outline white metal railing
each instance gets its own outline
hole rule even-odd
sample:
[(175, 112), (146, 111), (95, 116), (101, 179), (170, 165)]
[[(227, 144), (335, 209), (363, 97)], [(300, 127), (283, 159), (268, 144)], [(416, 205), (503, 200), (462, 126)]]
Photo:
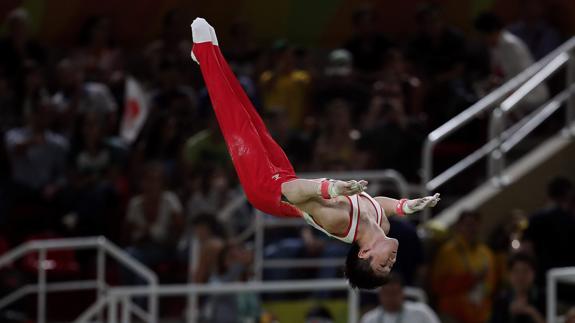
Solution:
[[(72, 291), (96, 289), (97, 293), (97, 302), (104, 300), (110, 287), (106, 283), (105, 271), (106, 265), (106, 255), (111, 257), (132, 272), (145, 280), (149, 284), (145, 287), (151, 292), (158, 284), (157, 276), (153, 272), (131, 257), (118, 247), (103, 237), (88, 237), (82, 238), (53, 239), (29, 241), (13, 249), (0, 257), (0, 268), (10, 265), (27, 254), (34, 252), (38, 252), (38, 277), (36, 285), (25, 285), (0, 299), (0, 310), (27, 295), (37, 293), (37, 323), (46, 323), (46, 310), (47, 292), (53, 292)], [(47, 270), (49, 266), (47, 258), (47, 252), (53, 250), (61, 250), (70, 249), (76, 250), (85, 249), (96, 249), (97, 255), (96, 268), (96, 280), (47, 283)], [(157, 312), (157, 299), (153, 295), (148, 298), (148, 312), (149, 322), (156, 322)], [(95, 314), (101, 315), (101, 311)]]
[[(562, 103), (567, 101), (566, 116), (566, 130), (575, 120), (575, 107), (572, 88), (575, 70), (575, 60), (572, 52), (575, 47), (575, 37), (573, 37), (548, 55), (519, 74), (429, 134), (422, 148), (422, 187), (426, 194), (434, 191), (459, 174), (486, 156), (490, 156), (488, 172), (490, 176), (500, 176), (504, 163), (504, 154), (514, 146), (538, 125), (549, 117), (551, 110), (556, 111)], [(488, 112), (492, 112), (488, 142), (480, 148), (438, 175), (433, 176), (433, 149), (442, 141), (473, 120)], [(528, 94), (553, 74), (566, 65), (567, 69), (566, 77), (567, 89), (546, 104), (546, 109), (542, 108), (538, 109), (539, 114), (530, 114), (531, 119), (525, 118), (517, 124), (505, 130), (506, 115), (515, 108), (520, 101)], [(429, 217), (429, 212), (425, 212), (425, 218)], [(573, 134), (569, 130), (569, 135)]]
[[(251, 282), (245, 283), (235, 282), (218, 285), (214, 284), (159, 285), (152, 293), (158, 297), (166, 297), (181, 296), (196, 300), (202, 295), (212, 295), (246, 293), (252, 292), (259, 293), (275, 293), (310, 292), (319, 290), (342, 291), (347, 291), (347, 305), (348, 313), (347, 322), (354, 323), (359, 322), (359, 292), (350, 288), (346, 280), (338, 279), (330, 279), (328, 280), (298, 280), (267, 282)], [(107, 307), (108, 311), (107, 323), (114, 323), (119, 322), (130, 323), (133, 316), (145, 322), (149, 322), (138, 306), (131, 301), (136, 297), (149, 296), (151, 292), (144, 287), (115, 287), (110, 290), (105, 299), (100, 301), (75, 322), (80, 323), (91, 322), (99, 311)], [(427, 303), (428, 299), (426, 294), (422, 289), (414, 287), (404, 287), (405, 297), (419, 302)], [(188, 321), (190, 323), (195, 323), (199, 320), (198, 309)], [(378, 291), (367, 291), (367, 293), (375, 293)], [(198, 304), (194, 304), (194, 309), (198, 308)]]
[(558, 323), (557, 307), (558, 299), (557, 286), (559, 282), (573, 284), (575, 285), (575, 267), (566, 267), (564, 268), (556, 268), (550, 269), (547, 273), (546, 291), (547, 323)]
[[(512, 134), (511, 138), (503, 134), (505, 126), (508, 120), (507, 116), (513, 111), (517, 109), (520, 102), (538, 86), (544, 82), (567, 64), (571, 60), (569, 54), (565, 52), (558, 55), (507, 98), (498, 107), (493, 110), (490, 121), (490, 138), (495, 139), (497, 143), (497, 147), (491, 152), (489, 162), (489, 175), (495, 179), (498, 184), (505, 184), (505, 180), (501, 177), (505, 166), (505, 157), (506, 153), (536, 128), (532, 125), (538, 125), (544, 121), (566, 101), (572, 97), (572, 87), (571, 80), (567, 80), (567, 88), (548, 103), (541, 108), (533, 115), (523, 119), (528, 119), (527, 123), (531, 122), (531, 126), (527, 125)], [(570, 129), (570, 125), (573, 120), (566, 117), (565, 129)], [(570, 79), (573, 71), (573, 65), (567, 69), (567, 78)], [(569, 116), (573, 107), (568, 105), (566, 110)]]
[[(348, 322), (355, 323), (359, 322), (359, 296), (357, 291), (350, 289), (345, 280), (337, 279), (333, 280), (312, 280), (290, 281), (264, 282), (236, 283), (228, 283), (220, 285), (208, 284), (160, 285), (153, 292), (156, 297), (183, 296), (196, 300), (202, 295), (212, 295), (254, 292), (261, 293), (279, 293), (302, 292), (319, 290), (348, 291)], [(138, 307), (131, 301), (135, 297), (150, 296), (150, 290), (144, 287), (115, 287), (109, 291), (107, 298), (76, 321), (76, 323), (89, 323), (95, 318), (97, 312), (108, 306), (108, 323), (117, 323), (119, 318), (122, 323), (130, 323), (133, 315), (146, 322), (150, 322), (142, 317)], [(189, 322), (196, 323), (199, 318), (196, 312)], [(197, 303), (193, 308), (198, 308)]]

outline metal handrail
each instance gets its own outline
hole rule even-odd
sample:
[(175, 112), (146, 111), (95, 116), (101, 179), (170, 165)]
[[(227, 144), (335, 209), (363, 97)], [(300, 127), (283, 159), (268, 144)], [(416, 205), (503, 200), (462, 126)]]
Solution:
[[(505, 155), (508, 150), (504, 150), (502, 147), (507, 138), (503, 132), (507, 119), (507, 115), (517, 107), (519, 103), (523, 99), (566, 64), (570, 61), (570, 55), (564, 52), (558, 55), (532, 77), (501, 103), (500, 107), (494, 109), (491, 115), (489, 128), (490, 130), (490, 138), (495, 139), (497, 143), (497, 147), (491, 152), (489, 162), (489, 176), (495, 179), (495, 183), (499, 185), (505, 184), (505, 182), (501, 177), (505, 164)], [(539, 125), (551, 114), (536, 114), (538, 119), (531, 123)], [(522, 137), (515, 137), (516, 139), (513, 146), (519, 142), (518, 138), (522, 139), (528, 134), (524, 131), (528, 128), (523, 128)], [(536, 127), (529, 127), (531, 132)], [(509, 149), (509, 144), (505, 147)], [(569, 84), (566, 88), (570, 89)], [(569, 91), (565, 91), (569, 95)]]
[[(158, 280), (155, 273), (131, 257), (118, 247), (103, 237), (86, 237), (82, 238), (50, 239), (29, 241), (11, 250), (0, 257), (0, 267), (9, 265), (23, 256), (32, 252), (39, 252), (38, 278), (38, 283), (37, 287), (30, 285), (23, 286), (0, 300), (0, 309), (35, 291), (38, 293), (38, 305), (37, 322), (41, 323), (45, 322), (46, 304), (46, 292), (67, 291), (85, 289), (89, 287), (95, 286), (98, 291), (98, 300), (105, 296), (105, 270), (104, 255), (106, 253), (136, 274), (142, 277), (149, 284), (147, 288), (153, 290), (158, 284)], [(46, 259), (46, 253), (51, 250), (68, 249), (73, 249), (73, 250), (96, 248), (98, 252), (97, 281), (79, 281), (47, 284), (45, 263)], [(151, 318), (157, 317), (157, 299), (151, 297), (148, 304)]]
[[(557, 70), (550, 67), (546, 68), (549, 64), (554, 65), (563, 65), (569, 61), (569, 71), (572, 70), (573, 57), (567, 54), (575, 48), (575, 37), (573, 37), (540, 60), (526, 69), (462, 112), (429, 134), (422, 148), (422, 187), (425, 193), (429, 193), (447, 181), (445, 180), (438, 181), (438, 178), (446, 178), (446, 172), (450, 173), (453, 168), (457, 170), (463, 166), (467, 168), (473, 163), (494, 150), (492, 141), (462, 160), (463, 164), (458, 163), (438, 176), (433, 177), (433, 150), (438, 143), (479, 116), (492, 109), (503, 101), (509, 94), (522, 88), (522, 92), (528, 93), (548, 77), (547, 73), (551, 73)], [(518, 93), (508, 98), (507, 105), (522, 98)], [(572, 121), (575, 113), (568, 107), (567, 120)], [(567, 78), (569, 85), (573, 78), (570, 71)], [(570, 105), (573, 100), (571, 93), (568, 98)], [(498, 132), (493, 133), (502, 133), (502, 126)], [(427, 211), (424, 216), (430, 216)], [(495, 139), (490, 136), (490, 140)], [(496, 147), (500, 147), (500, 142)]]
[[(122, 322), (131, 322), (130, 314), (134, 314), (135, 312), (132, 307), (131, 298), (142, 296), (154, 296), (158, 297), (167, 296), (187, 296), (197, 300), (200, 295), (212, 295), (253, 292), (266, 293), (281, 293), (322, 290), (339, 290), (348, 292), (348, 317), (347, 322), (354, 323), (359, 322), (359, 296), (357, 291), (350, 288), (347, 282), (342, 279), (330, 279), (326, 280), (312, 280), (261, 282), (253, 282), (245, 283), (237, 282), (222, 284), (195, 284), (161, 285), (152, 292), (148, 289), (144, 287), (115, 287), (110, 289), (106, 299), (101, 301), (90, 308), (90, 312), (83, 315), (74, 322), (79, 323), (85, 323), (90, 322), (99, 311), (108, 305), (108, 313), (113, 313), (108, 315), (108, 323), (117, 323), (117, 318), (118, 304), (122, 304)], [(196, 317), (190, 321), (195, 323)]]
[(472, 153), (449, 168), (438, 175), (427, 184), (427, 189), (433, 191), (469, 167), (490, 154), (500, 148), (502, 152), (506, 153), (523, 139), (560, 107), (568, 98), (568, 91), (564, 90), (544, 105), (530, 114), (512, 127), (504, 131), (499, 137), (492, 139)]
[(505, 113), (507, 113), (517, 106), (520, 101), (544, 82), (569, 60), (569, 55), (564, 52), (554, 58), (521, 86), (501, 103), (501, 110)]
[[(507, 140), (502, 143), (500, 148), (502, 152), (507, 153), (529, 134), (561, 107), (561, 104), (567, 101), (569, 94), (567, 90), (564, 90), (545, 105), (535, 111), (525, 119), (529, 119), (510, 135)], [(508, 138), (505, 135), (504, 138)]]
[[(246, 283), (236, 282), (221, 284), (195, 284), (161, 285), (153, 292), (159, 297), (187, 296), (197, 300), (200, 295), (215, 295), (239, 293), (283, 293), (307, 291), (328, 290), (340, 290), (348, 292), (348, 317), (347, 322), (359, 322), (359, 293), (348, 285), (347, 281), (342, 279), (327, 279), (323, 280), (297, 280), (262, 282), (250, 282)], [(131, 323), (131, 315), (136, 316), (145, 322), (149, 320), (140, 308), (132, 303), (132, 298), (151, 295), (149, 291), (142, 287), (114, 287), (109, 292), (106, 299), (96, 304), (84, 315), (75, 322), (82, 323), (89, 322), (91, 318), (95, 316), (97, 312), (108, 306), (109, 311), (117, 314), (117, 306), (121, 304), (122, 316), (122, 323)], [(404, 287), (405, 298), (411, 298), (419, 302), (428, 303), (428, 297), (423, 289), (415, 287)], [(113, 315), (109, 317), (108, 323), (115, 323), (118, 315)], [(369, 293), (377, 293), (377, 291), (365, 291)], [(194, 323), (197, 317), (189, 322)]]
[(308, 259), (289, 258), (287, 259), (274, 259), (266, 260), (262, 265), (266, 268), (298, 268), (308, 268), (331, 267), (336, 267), (340, 266), (345, 262), (345, 258), (328, 258), (316, 259), (312, 258)]

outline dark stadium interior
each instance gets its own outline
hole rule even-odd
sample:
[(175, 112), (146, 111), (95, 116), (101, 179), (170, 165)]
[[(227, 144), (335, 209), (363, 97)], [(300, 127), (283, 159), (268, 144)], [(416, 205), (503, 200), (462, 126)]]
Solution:
[[(103, 236), (158, 275), (161, 284), (221, 284), (254, 281), (254, 233), (238, 239), (254, 222), (254, 209), (245, 201), (223, 220), (217, 215), (243, 194), (211, 108), (210, 98), (197, 65), (190, 57), (192, 42), (190, 24), (195, 17), (205, 17), (216, 28), (224, 55), (276, 141), (281, 145), (298, 173), (340, 172), (394, 169), (415, 188), (422, 184), (422, 148), (428, 134), (570, 39), (575, 32), (575, 1), (566, 0), (367, 1), (353, 0), (325, 1), (152, 1), (7, 1), (0, 3), (0, 235), (0, 257), (24, 242), (44, 239)], [(434, 235), (422, 234), (422, 220), (390, 217), (391, 236), (400, 240), (400, 250), (391, 281), (376, 293), (361, 293), (361, 322), (401, 322), (401, 309), (423, 312), (418, 322), (546, 322), (545, 274), (551, 268), (575, 265), (575, 190), (573, 184), (575, 166), (570, 166), (529, 190), (547, 200), (528, 210), (509, 203), (500, 212), (508, 216), (486, 234), (478, 229), (493, 218), (473, 209), (462, 212), (453, 226)], [(200, 296), (200, 322), (295, 322), (273, 311), (283, 304), (306, 299), (314, 305), (297, 307), (304, 322), (347, 322), (333, 306), (348, 293), (319, 290), (295, 293), (244, 293), (242, 297)], [(262, 249), (264, 259), (328, 259), (346, 257), (347, 246), (306, 226), (268, 228)], [(435, 147), (433, 173), (438, 174), (486, 143), (489, 132), (489, 114), (483, 115)], [(95, 278), (96, 252), (62, 249), (46, 253), (53, 266), (47, 273), (49, 282)], [(487, 181), (486, 162), (482, 161), (438, 190), (443, 196), (435, 215)], [(74, 320), (94, 299), (94, 293), (69, 292), (49, 296), (47, 316), (50, 323)], [(0, 270), (0, 298), (24, 284), (37, 282), (38, 255), (31, 254)], [(343, 278), (340, 266), (296, 269), (279, 267), (263, 270), (262, 281)], [(563, 116), (556, 115), (538, 129), (507, 158), (516, 161), (566, 124)], [(36, 322), (36, 296), (28, 296), (8, 307), (0, 309), (0, 322)], [(568, 87), (564, 76), (553, 76), (531, 93), (527, 104), (539, 105)], [(185, 319), (186, 299), (165, 297), (160, 302), (160, 316), (179, 322)], [(109, 285), (141, 285), (141, 280), (111, 261), (105, 269)], [(565, 323), (575, 323), (575, 289), (560, 288)], [(403, 291), (407, 286), (423, 290), (429, 297), (424, 309), (403, 303)], [(141, 127), (126, 127), (126, 120), (142, 112), (141, 100), (147, 100), (147, 115)], [(382, 185), (377, 193), (396, 198), (401, 197), (395, 187)], [(508, 37), (510, 46), (528, 48), (523, 52), (502, 48), (497, 37)], [(195, 267), (190, 269), (191, 240), (198, 241)], [(129, 81), (144, 92), (127, 93)], [(399, 311), (399, 317), (383, 313)], [(509, 120), (525, 117), (516, 113)]]

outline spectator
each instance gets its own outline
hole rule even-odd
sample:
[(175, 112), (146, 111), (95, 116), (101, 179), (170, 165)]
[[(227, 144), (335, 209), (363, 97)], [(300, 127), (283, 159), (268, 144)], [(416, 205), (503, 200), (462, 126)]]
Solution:
[(290, 122), (290, 128), (297, 129), (302, 129), (304, 117), (308, 114), (309, 94), (311, 83), (311, 76), (306, 70), (299, 70), (295, 68), (295, 57), (294, 48), (282, 41), (277, 41), (273, 49), (271, 61), (276, 65), (271, 69), (263, 72), (260, 77), (260, 82), (261, 94), (265, 111), (269, 112), (278, 110), (283, 111), (287, 115)]
[(466, 211), (461, 213), (455, 225), (455, 235), (441, 247), (434, 260), (431, 279), (431, 286), (437, 298), (438, 308), (440, 314), (461, 323), (475, 323), (488, 321), (491, 310), (491, 299), (495, 283), (495, 272), (493, 256), (488, 247), (479, 241), (479, 235), (480, 217), (478, 213), (473, 211)]
[[(402, 242), (401, 245), (402, 252), (398, 253), (396, 263), (392, 269), (400, 274), (405, 285), (412, 286), (422, 286), (425, 269), (423, 244), (417, 233), (417, 228), (410, 222), (404, 218), (402, 218), (395, 216), (388, 217), (390, 225), (389, 237), (395, 238)], [(389, 195), (381, 195), (385, 196)]]
[(210, 280), (211, 275), (217, 273), (218, 267), (218, 257), (224, 249), (227, 241), (227, 236), (224, 227), (218, 220), (214, 214), (203, 213), (192, 219), (193, 236), (199, 244), (199, 249), (198, 261), (196, 267), (192, 269), (192, 282), (197, 283), (206, 283)]
[(121, 52), (113, 45), (112, 23), (109, 19), (103, 16), (92, 16), (85, 21), (80, 31), (79, 38), (79, 49), (73, 57), (79, 63), (85, 74), (87, 81), (101, 83), (109, 85), (122, 81), (124, 77), (123, 73)]
[(309, 169), (314, 153), (313, 148), (313, 142), (310, 134), (304, 131), (297, 131), (290, 129), (288, 119), (283, 111), (269, 112), (265, 117), (265, 122), (271, 135), (278, 144), (282, 147), (289, 159), (296, 169), (303, 170)]
[(188, 217), (193, 218), (201, 214), (218, 214), (236, 195), (231, 185), (230, 174), (223, 168), (215, 166), (212, 170), (204, 168), (201, 172), (197, 172), (196, 180), (193, 184), (192, 192), (187, 203), (187, 213)]
[(0, 39), (0, 67), (11, 81), (15, 82), (15, 89), (18, 94), (22, 95), (24, 83), (23, 77), (24, 73), (25, 63), (30, 60), (43, 64), (46, 60), (46, 54), (44, 49), (34, 40), (30, 36), (30, 18), (28, 12), (22, 8), (16, 8), (9, 13), (5, 22), (7, 34), (4, 38)]
[(21, 113), (32, 109), (32, 105), (39, 101), (42, 102), (49, 102), (50, 96), (48, 88), (46, 83), (44, 69), (39, 63), (31, 60), (25, 62), (24, 67), (24, 90), (22, 98), (22, 106), (19, 117), (21, 117)]
[(328, 309), (322, 306), (318, 306), (312, 308), (307, 312), (305, 320), (305, 323), (333, 323), (334, 319), (332, 315)]
[[(361, 137), (358, 143), (358, 147), (367, 153), (369, 167), (379, 169), (392, 168), (396, 169), (409, 179), (416, 174), (419, 159), (418, 150), (406, 151), (405, 147), (410, 146), (420, 146), (417, 136), (417, 130), (408, 126), (406, 115), (403, 110), (396, 105), (391, 105), (383, 96), (375, 95), (371, 100), (368, 112), (364, 117)], [(386, 138), (386, 144), (384, 148), (381, 144), (381, 138)]]
[(352, 165), (356, 168), (361, 169), (364, 167), (367, 158), (357, 150), (356, 143), (360, 135), (359, 131), (353, 128), (350, 104), (343, 100), (337, 99), (328, 103), (324, 112), (326, 116), (323, 124), (322, 131), (316, 143), (315, 154), (315, 165), (316, 169), (332, 170), (339, 170), (335, 168), (349, 169)]
[(459, 77), (463, 71), (463, 66), (466, 54), (466, 42), (464, 36), (457, 30), (447, 25), (443, 20), (440, 7), (432, 4), (424, 4), (418, 9), (416, 17), (417, 28), (417, 32), (414, 38), (409, 42), (407, 51), (409, 59), (414, 63), (417, 70), (425, 79), (434, 82), (443, 82)]
[(74, 129), (74, 125), (77, 117), (86, 112), (94, 111), (106, 115), (108, 123), (105, 129), (105, 134), (109, 134), (116, 125), (117, 109), (117, 104), (108, 87), (104, 83), (88, 82), (85, 81), (85, 75), (81, 65), (69, 59), (64, 59), (59, 62), (57, 67), (58, 81), (58, 89), (51, 99), (53, 105), (56, 113), (56, 128), (62, 133), (70, 137)]
[[(521, 247), (521, 240), (524, 232), (528, 225), (528, 220), (525, 213), (522, 210), (514, 209), (506, 216), (504, 216), (500, 224), (489, 234), (488, 244), (494, 254), (497, 282), (501, 283), (504, 282), (508, 269), (507, 267), (509, 260), (511, 254), (517, 252)], [(497, 290), (500, 288), (499, 283)]]
[[(227, 294), (211, 296), (206, 305), (207, 315), (207, 321), (215, 323), (234, 323), (255, 322), (260, 314), (260, 306), (258, 296), (253, 293), (243, 293), (239, 294)], [(224, 284), (232, 282), (246, 281), (249, 278), (251, 266), (253, 262), (253, 255), (250, 251), (239, 245), (226, 245), (221, 251), (217, 258), (217, 272), (213, 273), (210, 278), (210, 283), (215, 284)]]
[(396, 106), (412, 118), (423, 117), (422, 97), (423, 93), (421, 82), (416, 76), (411, 74), (408, 70), (406, 61), (400, 50), (391, 48), (385, 54), (385, 59), (382, 68), (379, 70), (376, 81), (374, 84), (374, 92), (383, 97), (392, 105)]
[(417, 32), (414, 38), (410, 40), (407, 46), (407, 58), (413, 63), (417, 73), (422, 79), (426, 88), (425, 111), (430, 118), (433, 126), (440, 124), (457, 113), (463, 108), (470, 104), (473, 99), (469, 97), (463, 78), (467, 56), (466, 41), (462, 34), (457, 30), (444, 22), (441, 13), (440, 6), (427, 4), (419, 8), (416, 16)]
[(184, 75), (182, 69), (178, 66), (177, 61), (169, 59), (161, 62), (159, 66), (158, 77), (158, 85), (151, 94), (152, 109), (153, 115), (149, 116), (151, 121), (155, 121), (157, 117), (166, 114), (173, 117), (177, 116), (175, 131), (181, 134), (190, 134), (198, 130), (198, 125), (203, 126), (195, 117), (197, 113), (197, 100), (196, 93), (193, 88), (183, 82)]
[(22, 117), (22, 112), (17, 101), (21, 99), (18, 96), (9, 78), (4, 73), (0, 71), (0, 132), (3, 133), (9, 129), (16, 126), (21, 123)]
[(210, 165), (215, 168), (223, 168), (229, 171), (233, 171), (233, 169), (226, 145), (220, 132), (218, 124), (215, 118), (210, 118), (208, 122), (207, 128), (196, 133), (187, 139), (183, 148), (183, 158), (187, 168), (197, 171), (203, 171), (203, 165)]
[[(328, 259), (341, 258), (345, 256), (348, 250), (346, 245), (331, 239), (327, 239), (322, 235), (320, 236), (314, 231), (308, 227), (301, 229), (297, 238), (286, 238), (278, 241), (267, 246), (264, 251), (264, 256), (268, 259), (287, 259), (316, 257), (323, 259)], [(266, 278), (272, 280), (283, 280), (297, 278), (301, 278), (301, 274), (288, 268), (275, 268), (264, 273)], [(340, 274), (338, 269), (333, 267), (321, 267), (314, 275), (319, 279), (324, 279), (337, 278)], [(321, 297), (325, 297), (331, 293), (323, 291), (317, 291), (316, 296)]]
[(509, 27), (509, 31), (522, 40), (526, 44), (535, 60), (539, 60), (556, 48), (561, 44), (561, 38), (557, 30), (548, 23), (545, 19), (546, 9), (540, 0), (522, 0), (520, 6), (520, 19)]
[(353, 35), (342, 47), (346, 49), (352, 54), (354, 66), (370, 80), (369, 74), (377, 70), (381, 67), (383, 55), (390, 45), (390, 41), (381, 33), (377, 29), (378, 16), (373, 8), (366, 6), (358, 9), (354, 12), (352, 17), (353, 31)]
[(547, 188), (547, 194), (549, 202), (547, 206), (537, 211), (529, 217), (529, 224), (523, 236), (524, 241), (523, 247), (537, 257), (537, 284), (540, 288), (544, 288), (545, 284), (545, 275), (549, 268), (575, 266), (575, 255), (571, 252), (565, 252), (565, 246), (570, 246), (575, 245), (575, 219), (569, 208), (571, 199), (574, 194), (573, 184), (569, 179), (562, 177), (556, 177), (549, 182)]
[(430, 307), (423, 303), (406, 301), (403, 289), (403, 283), (401, 278), (397, 274), (393, 273), (389, 277), (389, 281), (379, 289), (379, 300), (380, 306), (366, 313), (361, 319), (360, 323), (373, 323), (406, 322), (429, 323), (438, 323), (440, 322), (437, 316)]
[(237, 71), (239, 75), (253, 77), (255, 72), (256, 64), (261, 53), (261, 49), (253, 37), (252, 28), (251, 24), (247, 20), (237, 19), (231, 25), (229, 31), (229, 41), (226, 42), (225, 55), (235, 71)]
[(369, 87), (361, 81), (358, 72), (353, 65), (354, 59), (352, 53), (345, 49), (335, 49), (329, 53), (327, 59), (328, 61), (323, 74), (315, 83), (314, 90), (314, 106), (322, 106), (325, 102), (329, 102), (335, 99), (343, 99), (353, 104), (356, 109), (357, 113), (361, 113), (366, 107), (368, 102), (370, 91)]
[[(493, 85), (496, 86), (512, 78), (533, 64), (534, 61), (527, 47), (521, 39), (504, 29), (503, 23), (498, 16), (490, 12), (484, 12), (475, 19), (475, 28), (482, 34), (484, 42), (490, 48), (491, 70), (491, 80)], [(549, 95), (546, 85), (542, 84), (537, 87), (529, 94), (524, 99), (524, 104), (534, 109), (546, 101)]]
[(179, 241), (183, 226), (182, 206), (177, 196), (164, 188), (164, 169), (159, 163), (149, 163), (146, 168), (144, 177), (142, 179), (142, 193), (132, 198), (129, 203), (126, 221), (129, 243), (127, 250), (129, 254), (146, 265), (153, 268), (158, 265), (167, 262), (173, 262), (176, 258), (176, 246)]
[(74, 137), (82, 139), (74, 145), (71, 161), (72, 171), (70, 192), (71, 212), (69, 221), (74, 221), (71, 226), (76, 227), (76, 235), (96, 235), (107, 234), (107, 215), (113, 215), (117, 204), (117, 195), (114, 188), (114, 176), (118, 169), (120, 153), (111, 146), (104, 136), (105, 120), (103, 116), (94, 112), (84, 115), (79, 125), (80, 133)]
[(175, 114), (164, 112), (155, 116), (149, 121), (150, 125), (144, 140), (139, 143), (138, 149), (143, 150), (143, 156), (144, 160), (156, 160), (162, 164), (166, 173), (167, 183), (171, 185), (177, 178), (178, 163), (180, 159), (181, 150), (184, 140), (184, 135), (181, 128), (178, 124), (178, 119)]
[(509, 278), (510, 288), (504, 291), (500, 297), (495, 302), (490, 322), (493, 323), (505, 323), (509, 322), (522, 323), (544, 323), (545, 321), (543, 314), (544, 310), (543, 299), (534, 284), (535, 276), (535, 262), (528, 254), (513, 254), (509, 260)]
[(150, 43), (144, 50), (144, 55), (147, 63), (147, 67), (149, 75), (148, 77), (154, 80), (156, 76), (160, 74), (161, 64), (166, 61), (173, 62), (178, 69), (184, 69), (186, 72), (190, 67), (189, 61), (192, 44), (188, 37), (189, 25), (186, 18), (182, 13), (184, 11), (177, 9), (171, 9), (163, 16), (161, 33), (159, 38)]
[(8, 157), (10, 164), (12, 185), (10, 191), (14, 205), (41, 205), (53, 207), (57, 195), (65, 186), (66, 182), (65, 171), (68, 142), (65, 138), (48, 130), (51, 113), (50, 109), (45, 102), (36, 102), (26, 114), (26, 124), (22, 127), (10, 129), (5, 136), (5, 142), (8, 153)]

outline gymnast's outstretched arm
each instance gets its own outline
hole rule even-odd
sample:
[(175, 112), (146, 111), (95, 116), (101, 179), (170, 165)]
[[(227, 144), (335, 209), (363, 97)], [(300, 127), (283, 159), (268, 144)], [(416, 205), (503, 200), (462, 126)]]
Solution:
[(333, 198), (337, 196), (350, 196), (364, 191), (368, 183), (364, 180), (356, 181), (354, 180), (348, 181), (317, 179), (296, 179), (282, 184), (282, 193), (289, 202), (293, 204), (299, 204), (315, 198)]
[(404, 199), (398, 200), (391, 198), (380, 196), (375, 197), (373, 198), (381, 205), (387, 217), (395, 214), (402, 215), (411, 214), (422, 210), (429, 207), (434, 207), (440, 200), (440, 194), (436, 193), (435, 195), (414, 199)]

